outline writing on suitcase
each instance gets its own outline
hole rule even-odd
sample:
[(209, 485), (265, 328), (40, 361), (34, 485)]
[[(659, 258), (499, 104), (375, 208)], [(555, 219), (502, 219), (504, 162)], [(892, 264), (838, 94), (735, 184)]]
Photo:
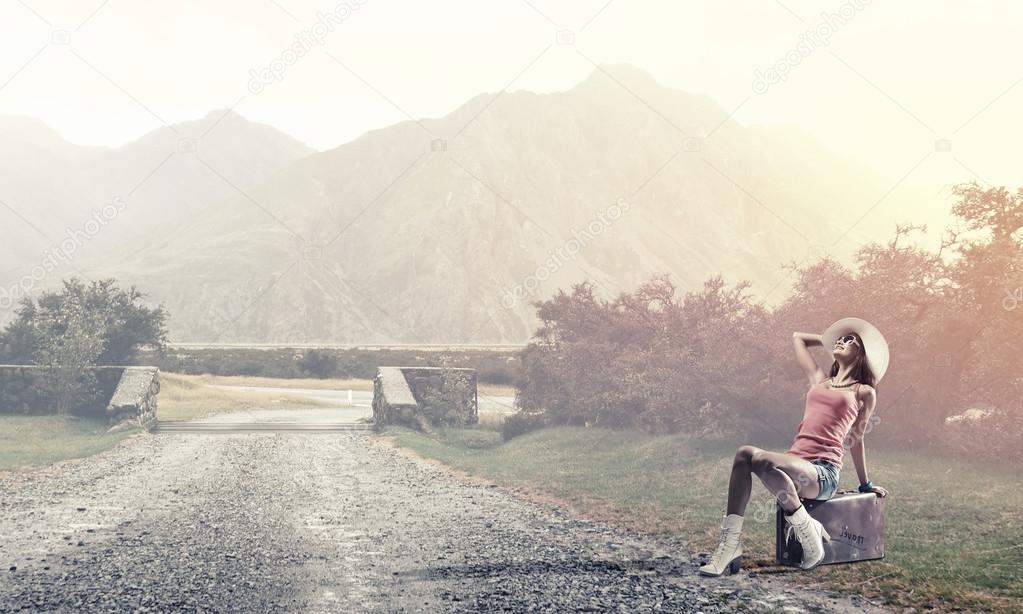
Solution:
[(856, 543), (862, 545), (864, 540), (864, 536), (849, 533), (847, 528), (844, 528), (840, 538), (844, 538), (848, 539), (852, 543)]

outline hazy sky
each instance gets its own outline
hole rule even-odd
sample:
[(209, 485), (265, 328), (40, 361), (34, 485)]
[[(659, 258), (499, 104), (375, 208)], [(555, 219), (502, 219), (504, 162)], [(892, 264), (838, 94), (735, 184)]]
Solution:
[[(777, 1), (699, 2), (640, 0), (551, 1), (497, 0), (422, 2), (399, 0), (294, 1), (282, 0), (144, 0), (4, 0), (0, 6), (0, 113), (37, 116), (75, 143), (118, 145), (166, 123), (193, 119), (232, 105), (247, 118), (271, 124), (319, 149), (332, 148), (374, 128), (415, 117), (443, 116), (476, 94), (504, 89), (544, 92), (568, 89), (593, 71), (593, 63), (634, 63), (663, 84), (713, 97), (741, 123), (794, 124), (805, 128), (830, 148), (865, 161), (892, 177), (932, 188), (974, 176), (996, 184), (1023, 185), (1023, 170), (1017, 150), (1023, 139), (1023, 39), (1017, 32), (1023, 13), (1018, 3), (856, 2)], [(756, 84), (755, 73), (773, 67), (789, 70), (784, 80)], [(275, 69), (273, 79), (252, 77), (268, 66)], [(297, 45), (309, 50), (299, 58), (284, 52)]]

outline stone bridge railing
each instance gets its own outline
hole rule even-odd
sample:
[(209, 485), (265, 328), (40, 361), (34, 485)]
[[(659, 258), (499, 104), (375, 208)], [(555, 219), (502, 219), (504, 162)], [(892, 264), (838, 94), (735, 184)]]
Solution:
[(139, 426), (150, 432), (157, 424), (157, 400), (160, 389), (159, 369), (155, 367), (126, 367), (105, 409), (107, 415), (112, 425), (111, 431)]
[(373, 400), (374, 426), (378, 429), (387, 424), (399, 424), (422, 430), (429, 430), (432, 425), (461, 426), (477, 423), (478, 419), (477, 375), (475, 369), (438, 367), (379, 367), (374, 382), (374, 395)]

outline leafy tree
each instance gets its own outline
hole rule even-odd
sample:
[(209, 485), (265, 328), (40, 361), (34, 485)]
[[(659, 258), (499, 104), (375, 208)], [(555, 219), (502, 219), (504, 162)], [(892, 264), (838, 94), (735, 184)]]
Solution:
[(987, 404), (1010, 410), (1016, 434), (1023, 430), (1023, 406), (1019, 401), (1023, 393), (1023, 376), (1017, 343), (1023, 338), (1023, 232), (1023, 187), (1012, 193), (1003, 187), (983, 188), (974, 182), (957, 186), (953, 191), (960, 199), (952, 210), (976, 237), (956, 237), (950, 242), (959, 257), (950, 269), (955, 299), (950, 305), (957, 313), (962, 333), (956, 336), (957, 345), (953, 349), (961, 387), (956, 397), (958, 414), (966, 405)]
[[(667, 277), (655, 278), (637, 290), (610, 301), (599, 299), (585, 282), (535, 305), (542, 324), (522, 354), (522, 388), (516, 402), (523, 415), (514, 424), (514, 432), (547, 424), (589, 424), (656, 431), (733, 432), (755, 437), (758, 443), (788, 445), (801, 416), (807, 383), (791, 355), (791, 331), (819, 332), (836, 319), (854, 314), (872, 321), (884, 332), (891, 350), (891, 365), (878, 390), (878, 423), (869, 436), (874, 441), (901, 448), (925, 445), (948, 446), (972, 454), (1019, 458), (1018, 450), (1023, 444), (1023, 379), (1018, 348), (1023, 326), (1023, 189), (985, 188), (973, 183), (953, 187), (955, 224), (946, 229), (937, 252), (923, 250), (907, 240), (927, 226), (897, 225), (891, 241), (862, 245), (851, 269), (827, 257), (804, 267), (792, 265), (793, 293), (769, 314), (744, 294), (745, 281), (728, 290), (719, 276), (709, 279), (701, 290), (679, 298)], [(990, 409), (989, 417), (950, 429), (945, 419), (973, 407)], [(824, 367), (831, 366), (830, 354), (824, 354)]]
[(659, 275), (630, 294), (622, 294), (611, 302), (597, 298), (588, 282), (574, 286), (570, 294), (561, 292), (550, 300), (536, 304), (542, 324), (533, 341), (523, 352), (523, 388), (517, 398), (518, 408), (529, 414), (542, 413), (546, 418), (530, 423), (587, 424), (618, 428), (639, 428), (655, 432), (691, 431), (712, 433), (733, 432), (741, 427), (735, 418), (747, 406), (767, 360), (763, 326), (766, 312), (746, 297), (747, 282), (728, 290), (719, 276), (707, 281), (703, 289), (680, 298), (668, 277)]
[(478, 420), (477, 410), (474, 406), (476, 402), (476, 392), (473, 379), (469, 374), (451, 369), (443, 369), (438, 377), (434, 378), (433, 385), (423, 387), (419, 397), (422, 415), (432, 424), (463, 427)]
[(39, 373), (39, 387), (43, 392), (43, 397), (50, 401), (58, 414), (65, 415), (92, 398), (95, 393), (96, 379), (91, 368), (103, 350), (102, 323), (99, 314), (86, 308), (79, 295), (70, 295), (67, 299), (36, 312), (34, 319), (37, 347), (34, 353), (34, 363), (48, 367)]
[[(62, 322), (74, 333), (78, 320), (90, 327), (89, 336), (99, 339), (100, 352), (90, 360), (90, 364), (109, 365), (127, 365), (141, 346), (149, 346), (161, 351), (165, 348), (167, 334), (165, 324), (167, 315), (163, 307), (149, 308), (142, 303), (144, 295), (133, 286), (126, 290), (119, 288), (115, 279), (105, 279), (87, 284), (76, 278), (64, 281), (61, 291), (42, 293), (35, 302), (29, 297), (23, 298), (19, 304), (16, 318), (0, 335), (0, 356), (6, 362), (25, 364), (42, 360), (35, 350), (58, 341), (46, 337), (48, 330), (61, 330), (61, 326), (52, 323)], [(74, 344), (73, 337), (68, 337), (67, 344)]]

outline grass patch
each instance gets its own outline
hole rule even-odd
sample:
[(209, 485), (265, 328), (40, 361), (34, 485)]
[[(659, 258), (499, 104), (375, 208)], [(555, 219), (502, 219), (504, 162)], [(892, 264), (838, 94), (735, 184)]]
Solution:
[[(1023, 612), (1023, 490), (1013, 469), (983, 465), (949, 464), (946, 459), (870, 450), (868, 461), (872, 479), (892, 492), (887, 504), (886, 558), (880, 561), (820, 567), (808, 573), (784, 570), (785, 578), (886, 600), (893, 605), (918, 609)], [(729, 471), (737, 442), (694, 440), (684, 435), (660, 436), (592, 428), (558, 427), (533, 432), (504, 443), (478, 429), (439, 429), (435, 438), (398, 426), (385, 431), (397, 444), (468, 473), (564, 502), (575, 512), (652, 533), (668, 533), (685, 537), (695, 551), (710, 551), (714, 547), (724, 507)], [(774, 564), (774, 502), (756, 478), (744, 528), (745, 567), (763, 567), (762, 571), (783, 571)], [(842, 471), (840, 489), (854, 489), (858, 482), (850, 459)]]
[(438, 435), (444, 440), (447, 446), (470, 450), (475, 450), (493, 448), (501, 444), (502, 440), (501, 434), (492, 430), (473, 428), (460, 429), (458, 428), (441, 428)]
[(7, 470), (23, 466), (44, 465), (63, 460), (89, 456), (106, 450), (139, 431), (138, 429), (106, 434), (109, 426), (105, 420), (64, 416), (6, 416), (0, 416), (0, 470)]
[[(269, 393), (225, 390), (212, 387), (211, 376), (196, 376), (168, 373), (160, 373), (161, 388), (158, 400), (157, 417), (163, 421), (185, 421), (215, 414), (263, 409), (300, 409), (337, 406), (333, 403), (301, 396), (281, 393)], [(215, 380), (234, 379), (230, 378), (216, 377)], [(275, 383), (282, 380), (267, 380)], [(244, 379), (264, 379), (262, 378), (240, 378)]]

